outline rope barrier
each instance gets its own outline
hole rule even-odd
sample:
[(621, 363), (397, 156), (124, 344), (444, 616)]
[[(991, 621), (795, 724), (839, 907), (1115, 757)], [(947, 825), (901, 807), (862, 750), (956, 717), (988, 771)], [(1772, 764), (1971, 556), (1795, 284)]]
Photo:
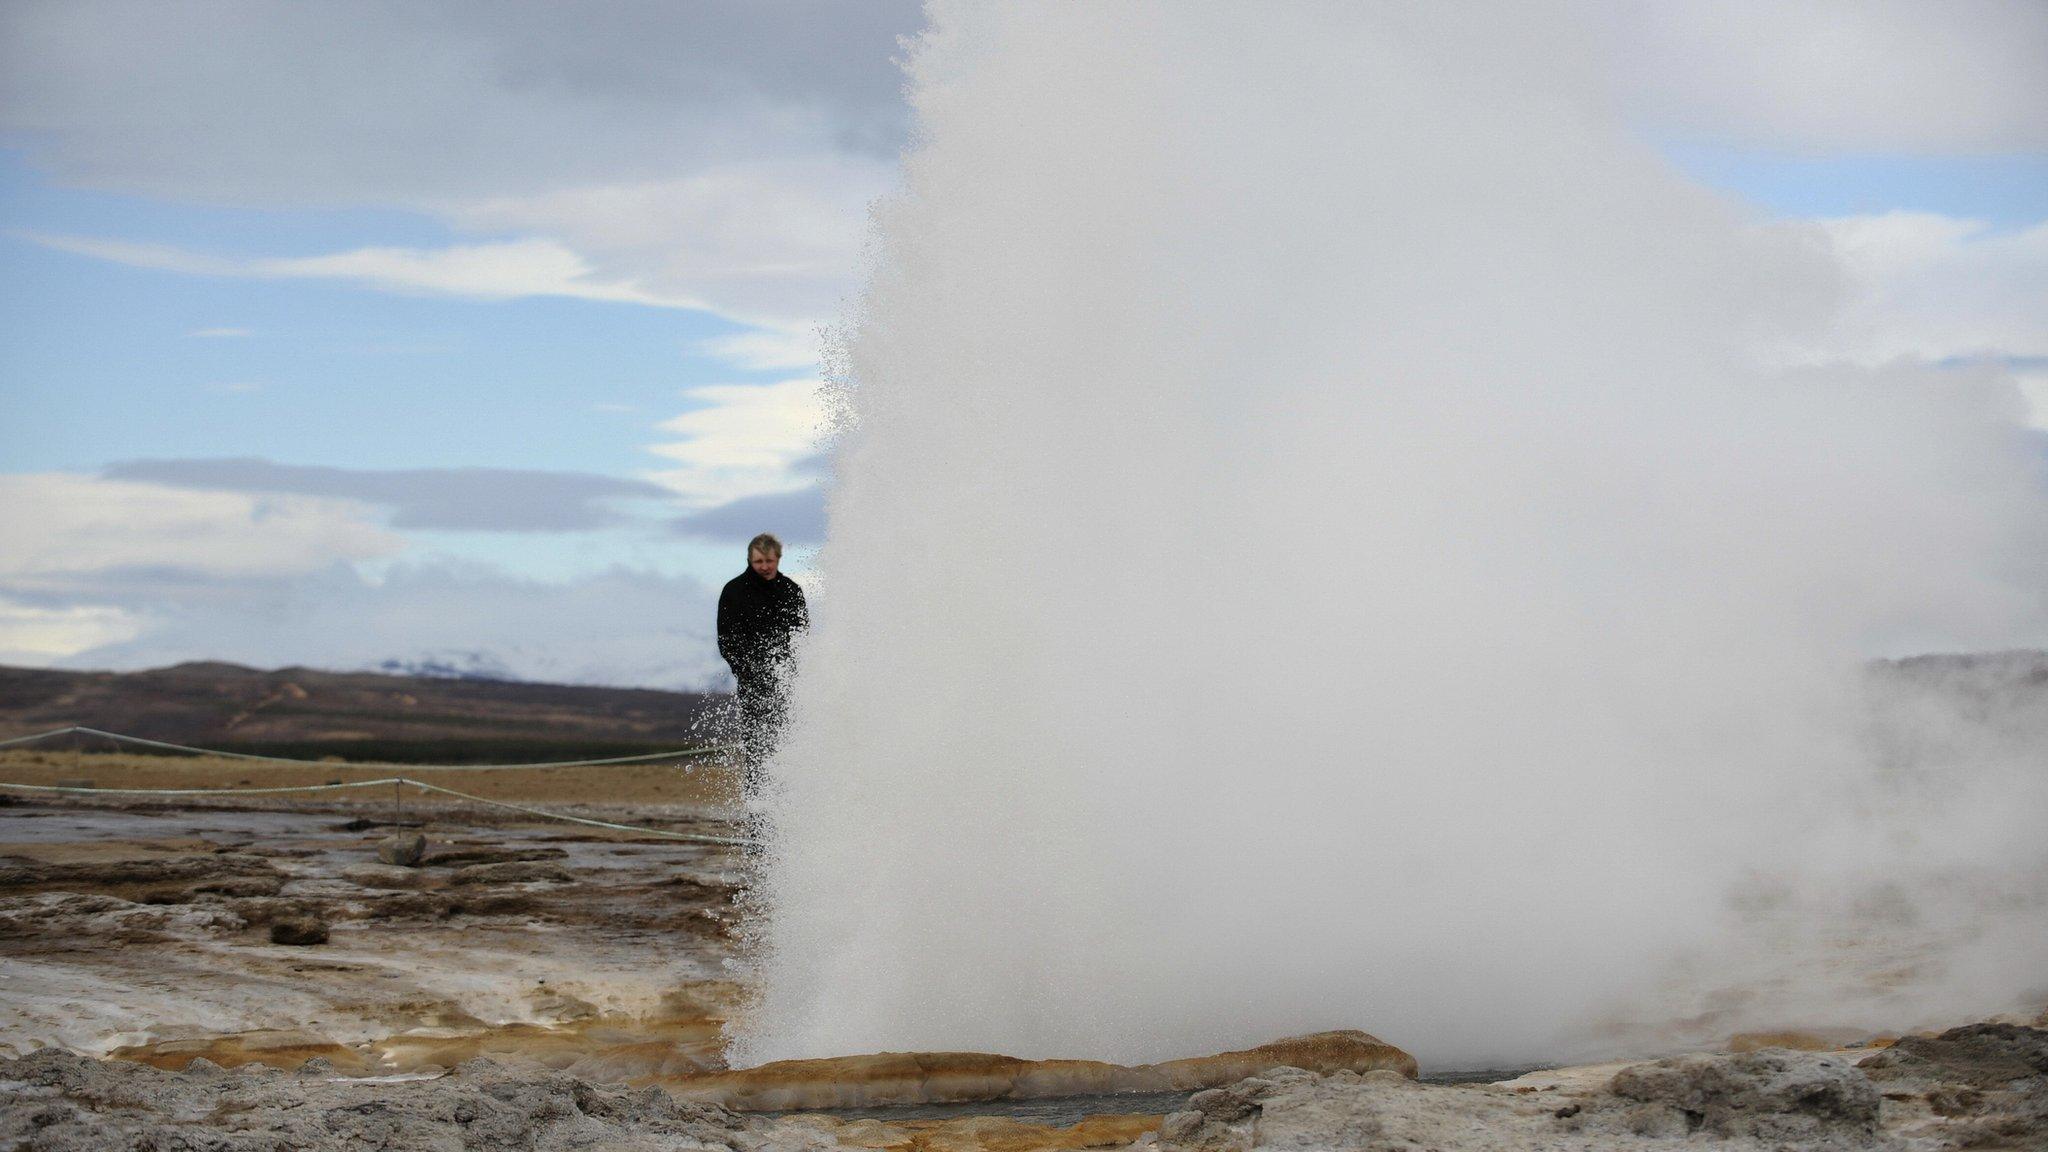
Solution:
[(393, 785), (410, 785), (423, 791), (439, 793), (482, 805), (506, 809), (549, 819), (688, 842), (733, 846), (752, 846), (760, 843), (753, 839), (684, 832), (580, 817), (487, 798), (404, 777), (387, 777), (382, 779), (287, 787), (259, 787), (192, 789), (106, 788), (0, 782), (0, 788), (46, 793), (171, 796), (238, 795), (314, 792)]
[(425, 771), (503, 771), (529, 769), (549, 769), (622, 764), (671, 759), (692, 758), (737, 750), (736, 744), (711, 745), (699, 748), (598, 759), (523, 763), (467, 765), (404, 764), (376, 761), (350, 762), (341, 766), (332, 761), (271, 756), (199, 747), (119, 734), (84, 726), (69, 727), (0, 741), (0, 747), (24, 744), (72, 734), (83, 734), (122, 743), (246, 761), (331, 768), (338, 766), (396, 768)]
[(407, 783), (403, 778), (385, 778), (374, 780), (327, 783), (329, 784), (283, 787), (191, 788), (179, 789), (113, 788), (31, 784), (0, 781), (0, 788), (42, 792), (82, 794), (156, 795), (175, 796), (268, 794), (325, 791)]
[(644, 833), (677, 840), (733, 846), (752, 846), (760, 842), (749, 838), (724, 837), (693, 833), (682, 833), (642, 826), (611, 822), (551, 812), (503, 801), (493, 800), (422, 782), (407, 780), (411, 784), (425, 791), (437, 792), (472, 802), (562, 821), (616, 830)]

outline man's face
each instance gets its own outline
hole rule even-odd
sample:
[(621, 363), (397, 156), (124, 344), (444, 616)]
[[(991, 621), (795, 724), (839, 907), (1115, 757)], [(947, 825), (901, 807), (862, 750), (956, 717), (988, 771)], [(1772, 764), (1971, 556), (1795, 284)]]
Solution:
[(763, 552), (749, 550), (749, 563), (752, 570), (758, 575), (766, 579), (774, 579), (778, 576), (779, 568), (779, 557), (769, 555)]

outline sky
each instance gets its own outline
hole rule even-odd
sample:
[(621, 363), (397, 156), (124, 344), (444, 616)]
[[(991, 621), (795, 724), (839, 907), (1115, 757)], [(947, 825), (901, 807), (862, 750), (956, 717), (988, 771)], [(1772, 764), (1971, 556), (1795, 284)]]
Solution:
[[(913, 128), (895, 59), (922, 19), (916, 5), (891, 0), (559, 3), (0, 0), (0, 664), (127, 669), (198, 659), (336, 668), (452, 666), (523, 678), (687, 688), (724, 683), (711, 638), (712, 603), (757, 530), (783, 535), (799, 580), (824, 532), (830, 429), (816, 389), (824, 338), (858, 297), (869, 203), (890, 192)], [(1839, 253), (1848, 286), (1825, 357), (1869, 364), (1904, 357), (2014, 376), (2017, 420), (2048, 430), (2048, 4), (2033, 3), (1586, 3), (1563, 5), (1602, 37), (1610, 90), (1647, 146), (1765, 222), (1805, 222)]]

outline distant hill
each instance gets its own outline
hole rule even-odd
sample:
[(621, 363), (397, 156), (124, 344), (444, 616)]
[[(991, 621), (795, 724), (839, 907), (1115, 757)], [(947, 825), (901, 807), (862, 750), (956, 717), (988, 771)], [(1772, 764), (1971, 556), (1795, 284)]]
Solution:
[(683, 748), (710, 740), (704, 721), (727, 697), (709, 694), (516, 682), (435, 670), (426, 676), (328, 672), (303, 668), (262, 671), (228, 663), (194, 662), (149, 671), (118, 673), (0, 667), (0, 739), (74, 725), (202, 747), (277, 755), (426, 762), (475, 762), (586, 758)]
[[(0, 667), (0, 739), (76, 725), (209, 748), (290, 756), (451, 763), (591, 758), (684, 748), (717, 738), (715, 714), (730, 697), (714, 694), (543, 684), (492, 678), (488, 667), (475, 663), (417, 668), (425, 675), (329, 672), (303, 668), (262, 671), (228, 663), (198, 662), (131, 674)], [(1973, 724), (1987, 724), (2028, 745), (2048, 747), (2048, 651), (1919, 656), (1871, 665), (1880, 682), (1945, 699)]]

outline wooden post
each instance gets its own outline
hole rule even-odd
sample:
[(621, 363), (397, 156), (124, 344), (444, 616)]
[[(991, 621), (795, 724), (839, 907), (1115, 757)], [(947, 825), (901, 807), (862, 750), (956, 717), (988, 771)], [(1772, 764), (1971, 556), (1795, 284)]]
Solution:
[(394, 780), (394, 809), (393, 822), (395, 826), (403, 823), (403, 811), (402, 798), (403, 778)]

